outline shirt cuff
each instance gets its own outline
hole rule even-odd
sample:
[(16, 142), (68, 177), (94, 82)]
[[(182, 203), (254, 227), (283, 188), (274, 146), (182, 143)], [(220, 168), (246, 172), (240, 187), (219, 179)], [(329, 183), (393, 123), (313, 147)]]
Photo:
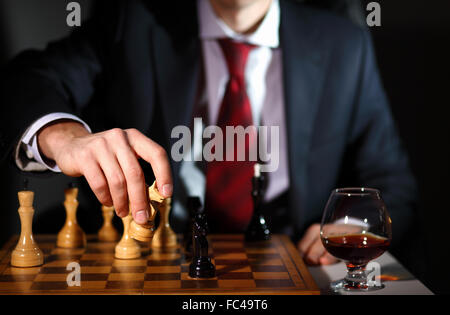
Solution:
[(40, 153), (37, 141), (37, 132), (45, 126), (58, 120), (66, 119), (79, 122), (91, 133), (90, 127), (83, 121), (79, 118), (71, 114), (65, 113), (52, 113), (42, 117), (33, 123), (25, 132), (16, 148), (15, 160), (18, 167), (24, 171), (43, 171), (50, 170), (54, 172), (62, 172), (56, 164), (56, 163), (44, 159)]

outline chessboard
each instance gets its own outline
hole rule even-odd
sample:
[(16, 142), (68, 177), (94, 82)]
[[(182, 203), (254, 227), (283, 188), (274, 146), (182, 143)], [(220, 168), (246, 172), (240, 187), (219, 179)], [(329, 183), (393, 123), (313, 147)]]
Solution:
[[(249, 244), (245, 243), (242, 235), (225, 235), (209, 235), (211, 259), (216, 266), (216, 277), (208, 279), (193, 279), (188, 276), (189, 257), (180, 245), (170, 249), (153, 249), (142, 245), (142, 257), (138, 259), (124, 260), (114, 258), (115, 242), (98, 242), (96, 236), (91, 235), (87, 237), (87, 247), (82, 249), (65, 249), (56, 247), (56, 235), (36, 235), (35, 239), (44, 253), (44, 265), (39, 267), (19, 268), (10, 265), (11, 252), (17, 243), (17, 236), (10, 239), (0, 252), (0, 294), (175, 294), (179, 295), (186, 294), (283, 294), (319, 294), (319, 290), (313, 280), (297, 251), (288, 237), (280, 235), (273, 235), (271, 240)], [(80, 286), (68, 286), (67, 277), (74, 269), (65, 269), (70, 262), (77, 262), (80, 266)]]

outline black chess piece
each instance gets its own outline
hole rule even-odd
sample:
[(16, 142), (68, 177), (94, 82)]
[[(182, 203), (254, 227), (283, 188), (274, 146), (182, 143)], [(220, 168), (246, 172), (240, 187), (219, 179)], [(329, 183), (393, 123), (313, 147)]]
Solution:
[(184, 234), (184, 245), (186, 253), (192, 253), (192, 237), (193, 225), (196, 214), (202, 212), (203, 210), (201, 201), (199, 197), (188, 197), (187, 200), (187, 207), (189, 215), (189, 221), (188, 226)]
[(210, 258), (208, 254), (208, 246), (207, 233), (208, 227), (205, 213), (197, 212), (194, 218), (192, 232), (192, 240), (193, 254), (192, 261), (189, 267), (189, 276), (192, 278), (211, 278), (215, 276), (215, 267)]
[(269, 240), (271, 238), (271, 234), (262, 211), (262, 207), (263, 199), (267, 186), (267, 182), (265, 174), (259, 172), (259, 164), (257, 167), (255, 164), (255, 175), (252, 179), (252, 194), (254, 206), (253, 210), (253, 214), (250, 222), (245, 233), (245, 241), (250, 242)]

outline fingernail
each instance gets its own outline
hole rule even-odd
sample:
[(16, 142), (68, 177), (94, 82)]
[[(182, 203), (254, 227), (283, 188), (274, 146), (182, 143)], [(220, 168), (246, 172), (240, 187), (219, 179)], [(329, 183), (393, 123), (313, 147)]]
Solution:
[(141, 210), (137, 212), (135, 216), (135, 219), (138, 224), (145, 224), (148, 220), (148, 214), (146, 210)]
[(162, 193), (164, 197), (170, 197), (172, 195), (173, 189), (173, 185), (169, 184), (165, 184), (162, 189)]
[(128, 215), (128, 212), (126, 211), (120, 211), (118, 214), (119, 217), (122, 218)]

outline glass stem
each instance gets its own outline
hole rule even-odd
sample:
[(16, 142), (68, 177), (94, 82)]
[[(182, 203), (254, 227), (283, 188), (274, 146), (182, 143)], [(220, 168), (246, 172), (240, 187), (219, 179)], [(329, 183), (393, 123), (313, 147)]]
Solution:
[(366, 268), (366, 264), (362, 265), (357, 265), (347, 264), (347, 274), (344, 280), (345, 280), (345, 288), (348, 289), (367, 289), (368, 287), (366, 274), (365, 270)]

